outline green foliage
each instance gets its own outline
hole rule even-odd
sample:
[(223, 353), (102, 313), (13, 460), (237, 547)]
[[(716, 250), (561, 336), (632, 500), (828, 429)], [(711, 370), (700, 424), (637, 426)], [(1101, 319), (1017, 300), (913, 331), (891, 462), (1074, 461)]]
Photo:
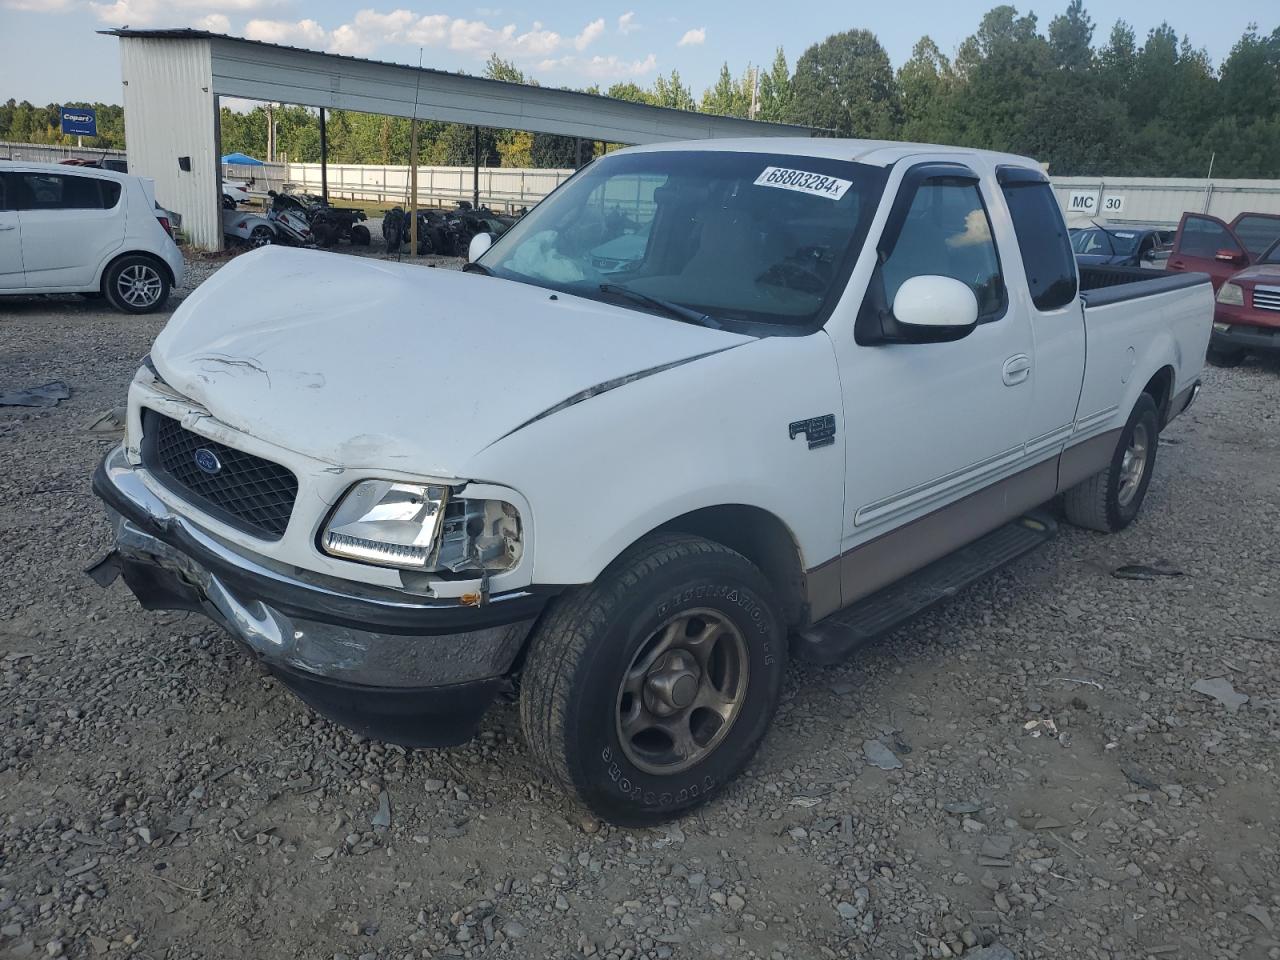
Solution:
[(760, 112), (757, 118), (764, 121), (785, 122), (793, 115), (793, 94), (789, 69), (783, 49), (778, 47), (772, 64), (768, 71), (763, 72), (760, 78), (759, 93)]
[(742, 78), (735, 80), (731, 74), (727, 62), (721, 68), (719, 78), (715, 86), (704, 92), (700, 107), (701, 112), (717, 115), (744, 118), (749, 116), (752, 101), (754, 76), (750, 66)]
[(0, 140), (31, 143), (74, 146), (77, 142), (77, 136), (61, 134), (60, 106), (90, 108), (96, 111), (97, 136), (83, 138), (84, 146), (105, 149), (123, 149), (125, 141), (123, 107), (101, 103), (73, 102), (37, 107), (26, 101), (17, 102), (12, 98), (0, 106)]
[(837, 136), (878, 139), (893, 137), (899, 124), (899, 106), (894, 74), (886, 52), (872, 33), (865, 30), (852, 30), (831, 36), (807, 49), (797, 62), (792, 85), (793, 102), (791, 115), (796, 122), (825, 129)]

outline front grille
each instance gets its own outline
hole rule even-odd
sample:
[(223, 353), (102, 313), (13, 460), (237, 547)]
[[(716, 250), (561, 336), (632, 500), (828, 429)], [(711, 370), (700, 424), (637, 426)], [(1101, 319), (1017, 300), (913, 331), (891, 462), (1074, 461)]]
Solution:
[[(143, 439), (142, 462), (164, 486), (210, 515), (252, 535), (277, 541), (284, 534), (297, 495), (298, 483), (293, 473), (279, 464), (223, 445), (186, 429), (176, 420), (146, 408), (142, 412)], [(212, 473), (197, 464), (197, 450), (207, 466), (217, 466)]]
[(1255, 286), (1253, 294), (1253, 306), (1258, 309), (1280, 311), (1280, 287)]

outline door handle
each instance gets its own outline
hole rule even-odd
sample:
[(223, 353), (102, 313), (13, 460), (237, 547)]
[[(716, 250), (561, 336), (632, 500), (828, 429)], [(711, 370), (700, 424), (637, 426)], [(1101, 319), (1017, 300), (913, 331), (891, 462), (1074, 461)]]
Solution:
[(1016, 385), (1028, 379), (1032, 366), (1032, 361), (1027, 355), (1019, 354), (1007, 359), (1003, 366), (1003, 381), (1005, 385), (1010, 386)]
[(0, 231), (10, 231), (16, 229), (16, 225), (0, 225)]

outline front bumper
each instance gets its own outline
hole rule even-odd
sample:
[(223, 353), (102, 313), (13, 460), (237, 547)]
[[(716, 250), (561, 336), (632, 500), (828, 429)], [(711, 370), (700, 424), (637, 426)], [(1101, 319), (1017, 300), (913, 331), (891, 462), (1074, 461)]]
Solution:
[(1245, 350), (1251, 352), (1280, 352), (1280, 327), (1243, 324), (1224, 319), (1216, 319), (1211, 337), (1211, 346), (1220, 350)]
[(454, 744), (469, 738), (496, 694), (510, 687), (508, 677), (530, 629), (554, 590), (531, 588), (493, 596), (482, 607), (371, 588), (300, 571), (239, 553), (173, 511), (149, 490), (120, 447), (106, 457), (93, 476), (93, 491), (104, 501), (115, 531), (115, 548), (88, 572), (104, 586), (120, 575), (145, 608), (199, 611), (226, 629), (291, 690), (323, 714), (368, 736), (414, 746)]

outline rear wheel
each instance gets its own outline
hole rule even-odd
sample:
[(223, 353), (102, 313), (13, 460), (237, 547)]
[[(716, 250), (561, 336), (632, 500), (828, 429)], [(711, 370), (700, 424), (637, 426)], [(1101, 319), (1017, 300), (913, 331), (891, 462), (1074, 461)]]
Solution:
[(352, 226), (350, 233), (351, 237), (351, 244), (360, 246), (369, 246), (371, 242), (371, 234), (368, 228), (362, 224), (357, 224)]
[(787, 658), (786, 634), (775, 611), (771, 588), (759, 570), (741, 555), (719, 544), (693, 537), (662, 535), (646, 539), (623, 555), (592, 584), (562, 596), (533, 639), (521, 682), (520, 719), (532, 751), (560, 785), (602, 819), (621, 825), (642, 825), (665, 821), (707, 801), (733, 779), (756, 751), (777, 705)]
[(1246, 351), (1238, 348), (1218, 348), (1210, 347), (1207, 353), (1206, 359), (1212, 365), (1223, 368), (1231, 368), (1239, 366), (1246, 357)]
[(107, 270), (104, 276), (102, 292), (114, 307), (124, 312), (138, 314), (152, 312), (162, 307), (169, 297), (170, 285), (166, 271), (155, 259), (141, 255), (128, 255), (114, 262)]
[(1110, 463), (1106, 468), (1067, 491), (1063, 499), (1067, 519), (1074, 525), (1109, 533), (1116, 532), (1128, 526), (1136, 518), (1144, 499), (1153, 473), (1158, 445), (1159, 411), (1151, 396), (1145, 393), (1140, 396), (1120, 437)]
[(253, 228), (249, 236), (248, 241), (249, 246), (254, 248), (272, 245), (275, 241), (275, 233), (270, 227), (264, 224), (260, 224)]

